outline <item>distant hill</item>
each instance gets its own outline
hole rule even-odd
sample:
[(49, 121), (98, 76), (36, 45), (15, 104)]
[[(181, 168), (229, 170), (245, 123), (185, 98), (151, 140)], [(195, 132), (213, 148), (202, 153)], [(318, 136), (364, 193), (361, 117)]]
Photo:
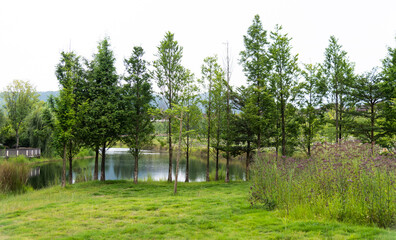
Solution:
[(39, 100), (42, 101), (47, 102), (50, 95), (53, 95), (55, 97), (59, 95), (59, 91), (47, 91), (45, 92), (38, 92), (39, 96)]
[[(42, 101), (47, 102), (49, 97), (52, 95), (55, 97), (56, 97), (59, 95), (59, 91), (46, 91), (42, 92), (38, 92), (39, 96), (39, 100)], [(167, 107), (165, 101), (164, 101), (162, 96), (158, 94), (154, 94), (155, 98), (155, 104), (153, 104), (159, 108), (166, 109)], [(1, 96), (0, 99), (0, 106), (3, 106), (4, 104), (5, 103), (3, 98)], [(205, 98), (207, 97), (207, 93), (201, 94), (200, 98)], [(202, 111), (203, 109), (203, 108), (199, 103), (199, 107)]]
[[(39, 100), (42, 101), (47, 102), (50, 95), (57, 96), (59, 95), (59, 91), (46, 91), (42, 92), (37, 92), (39, 95)], [(0, 106), (2, 106), (6, 103), (5, 102), (0, 92)]]

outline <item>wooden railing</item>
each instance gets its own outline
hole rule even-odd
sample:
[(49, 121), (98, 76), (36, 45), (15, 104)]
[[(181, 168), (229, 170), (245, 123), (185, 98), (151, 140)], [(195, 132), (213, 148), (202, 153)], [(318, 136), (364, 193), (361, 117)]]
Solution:
[(40, 157), (41, 155), (41, 149), (37, 148), (22, 148), (18, 149), (0, 149), (0, 157), (4, 157), (8, 158), (9, 157), (13, 157), (21, 155), (24, 155), (28, 157)]

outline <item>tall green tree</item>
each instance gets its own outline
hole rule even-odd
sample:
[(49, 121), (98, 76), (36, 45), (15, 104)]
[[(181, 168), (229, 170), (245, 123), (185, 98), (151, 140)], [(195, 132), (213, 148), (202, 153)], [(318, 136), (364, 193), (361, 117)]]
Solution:
[(302, 72), (303, 80), (297, 87), (297, 102), (300, 108), (301, 119), (302, 137), (302, 141), (301, 141), (303, 149), (304, 149), (309, 157), (311, 154), (311, 148), (313, 141), (314, 137), (318, 132), (323, 121), (323, 113), (321, 110), (321, 105), (322, 105), (326, 87), (322, 77), (320, 67), (319, 65), (305, 64), (305, 68)]
[(133, 52), (130, 58), (124, 60), (127, 74), (124, 78), (126, 82), (123, 88), (122, 94), (124, 103), (123, 106), (125, 110), (124, 125), (125, 129), (123, 133), (126, 135), (122, 139), (128, 146), (135, 160), (134, 167), (134, 183), (138, 183), (138, 163), (142, 148), (152, 143), (154, 128), (149, 111), (149, 109), (153, 108), (152, 103), (154, 98), (150, 82), (150, 76), (147, 69), (147, 62), (143, 58), (144, 52), (142, 47), (134, 47)]
[(388, 54), (382, 62), (382, 73), (384, 82), (382, 87), (384, 92), (386, 96), (386, 100), (384, 103), (383, 115), (385, 119), (384, 126), (385, 133), (388, 139), (388, 143), (384, 144), (394, 148), (396, 147), (396, 139), (395, 141), (396, 135), (396, 47), (394, 48), (388, 47)]
[[(237, 148), (240, 148), (240, 151), (246, 153), (246, 179), (249, 179), (249, 174), (250, 162), (253, 150), (255, 149), (259, 152), (258, 144), (261, 146), (269, 146), (272, 133), (274, 127), (272, 119), (275, 109), (274, 99), (268, 91), (264, 90), (257, 94), (257, 88), (254, 84), (247, 87), (242, 87), (238, 89), (238, 101), (234, 103), (235, 107), (241, 112), (234, 119), (235, 135), (233, 139)], [(265, 112), (265, 114), (257, 114), (261, 111)], [(257, 101), (259, 97), (261, 101)], [(256, 140), (260, 137), (260, 141)]]
[(299, 72), (298, 63), (298, 55), (292, 55), (290, 42), (292, 38), (289, 38), (287, 34), (281, 34), (282, 27), (277, 25), (275, 31), (271, 32), (270, 37), (272, 41), (269, 50), (272, 68), (270, 80), (270, 90), (276, 99), (277, 113), (277, 124), (281, 129), (281, 137), (282, 155), (287, 155), (286, 146), (286, 121), (287, 123), (286, 107), (292, 96), (292, 89), (297, 83), (296, 78)]
[(3, 94), (3, 97), (5, 101), (5, 107), (7, 116), (10, 121), (11, 127), (15, 131), (16, 143), (16, 148), (19, 148), (20, 132), (22, 126), (26, 118), (31, 112), (38, 101), (38, 95), (35, 89), (28, 81), (14, 80), (11, 84), (7, 86)]
[(65, 187), (66, 181), (66, 159), (69, 155), (69, 183), (72, 184), (72, 158), (78, 148), (78, 120), (79, 122), (78, 113), (79, 111), (76, 93), (77, 82), (82, 81), (83, 75), (83, 70), (78, 56), (72, 52), (62, 52), (60, 62), (56, 68), (56, 75), (59, 82), (60, 92), (59, 90), (59, 95), (55, 100), (54, 112), (56, 117), (55, 124), (55, 130), (58, 142), (62, 147), (63, 164), (62, 173), (62, 187)]
[(220, 151), (223, 149), (221, 145), (222, 143), (222, 137), (221, 137), (226, 130), (225, 125), (226, 113), (224, 110), (226, 107), (226, 100), (225, 102), (226, 97), (225, 76), (225, 72), (220, 70), (218, 77), (213, 84), (213, 90), (211, 98), (212, 105), (213, 109), (213, 113), (214, 117), (211, 125), (211, 129), (213, 130), (212, 142), (211, 146), (215, 151), (215, 181), (219, 181), (219, 163)]
[(374, 148), (374, 144), (385, 134), (383, 127), (377, 121), (382, 118), (381, 103), (386, 100), (386, 94), (383, 88), (383, 78), (373, 69), (372, 71), (358, 77), (351, 87), (351, 95), (356, 105), (355, 111), (351, 112), (355, 116), (355, 120), (350, 128), (353, 134), (358, 137), (364, 142), (368, 142), (372, 144), (372, 151)]
[(0, 144), (4, 144), (3, 128), (6, 124), (6, 119), (2, 108), (0, 108)]
[(211, 124), (214, 118), (213, 113), (213, 105), (214, 83), (220, 83), (223, 79), (224, 74), (220, 66), (217, 62), (217, 56), (213, 57), (208, 57), (204, 59), (204, 63), (201, 67), (201, 71), (202, 75), (201, 83), (203, 87), (207, 92), (208, 97), (202, 100), (202, 103), (205, 108), (206, 113), (207, 131), (206, 137), (207, 141), (206, 172), (206, 181), (209, 181), (209, 173), (210, 151), (210, 141), (212, 136), (212, 132)]
[(255, 15), (252, 25), (248, 28), (247, 35), (243, 36), (244, 40), (245, 50), (240, 53), (241, 58), (240, 63), (242, 64), (245, 75), (250, 86), (254, 87), (254, 93), (256, 101), (257, 118), (253, 129), (257, 138), (257, 142), (256, 144), (259, 151), (261, 146), (263, 132), (266, 125), (265, 115), (270, 114), (265, 110), (266, 106), (265, 97), (267, 89), (266, 86), (269, 80), (271, 66), (271, 62), (269, 58), (268, 47), (269, 49), (269, 43), (267, 39), (267, 31), (263, 29), (263, 27), (259, 15)]
[(48, 105), (44, 102), (40, 102), (34, 110), (29, 116), (27, 120), (27, 126), (26, 130), (29, 140), (29, 145), (32, 147), (41, 149), (41, 156), (52, 157), (55, 149), (54, 143), (54, 136), (53, 132), (55, 121), (53, 113)]
[(231, 140), (230, 122), (231, 116), (230, 96), (231, 88), (230, 83), (231, 73), (230, 68), (231, 63), (229, 55), (229, 44), (227, 41), (226, 45), (226, 49), (227, 53), (226, 58), (226, 64), (225, 68), (226, 76), (226, 81), (224, 84), (226, 88), (226, 130), (225, 135), (226, 149), (225, 147), (226, 155), (226, 175), (225, 182), (229, 183), (230, 179), (229, 175), (230, 171), (229, 167), (230, 165), (230, 160)]
[(94, 59), (90, 62), (88, 72), (88, 77), (86, 85), (87, 89), (86, 97), (89, 105), (88, 110), (86, 114), (84, 126), (85, 126), (84, 133), (86, 135), (85, 140), (90, 143), (97, 153), (100, 149), (102, 159), (101, 160), (101, 175), (100, 180), (105, 182), (105, 171), (106, 149), (114, 144), (119, 138), (122, 133), (121, 122), (123, 114), (120, 106), (122, 103), (120, 94), (121, 90), (119, 86), (119, 79), (116, 72), (114, 55), (108, 38), (103, 39), (98, 45), (98, 52), (94, 55)]
[(331, 36), (329, 40), (329, 45), (325, 51), (325, 60), (323, 64), (323, 72), (327, 82), (327, 87), (330, 98), (330, 102), (332, 102), (334, 106), (335, 114), (335, 119), (334, 123), (336, 128), (336, 142), (338, 143), (342, 136), (342, 121), (346, 98), (348, 91), (348, 87), (353, 80), (353, 64), (349, 62), (346, 51), (342, 50), (342, 45), (339, 44), (335, 36)]
[(198, 106), (199, 101), (198, 94), (199, 89), (195, 81), (194, 76), (188, 69), (185, 73), (184, 87), (182, 92), (181, 99), (182, 104), (187, 110), (184, 114), (185, 116), (183, 120), (183, 124), (184, 132), (183, 138), (185, 143), (186, 151), (186, 157), (185, 182), (189, 182), (189, 170), (190, 156), (193, 137), (197, 137), (197, 134), (199, 130), (199, 121), (202, 117), (201, 112)]
[[(181, 60), (183, 53), (183, 48), (179, 46), (178, 42), (174, 38), (174, 33), (166, 32), (164, 39), (160, 43), (157, 49), (157, 59), (154, 63), (155, 70), (154, 75), (158, 86), (161, 90), (161, 94), (165, 101), (168, 109), (173, 109), (173, 105), (179, 103), (179, 97), (182, 86), (185, 71), (181, 64)], [(172, 182), (172, 158), (173, 154), (172, 139), (172, 115), (169, 115), (168, 122), (168, 133), (169, 155), (169, 161), (168, 182)]]

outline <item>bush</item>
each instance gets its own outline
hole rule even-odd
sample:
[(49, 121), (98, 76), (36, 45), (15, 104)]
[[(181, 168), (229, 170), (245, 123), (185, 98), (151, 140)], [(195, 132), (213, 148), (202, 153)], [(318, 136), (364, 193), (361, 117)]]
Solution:
[(22, 163), (14, 162), (9, 162), (5, 161), (5, 162), (0, 163), (0, 191), (4, 193), (12, 192), (16, 193), (20, 193), (26, 191), (27, 187), (26, 184), (28, 180), (30, 168), (26, 165)]
[(95, 156), (95, 152), (92, 149), (88, 148), (81, 148), (79, 152), (76, 156), (78, 158), (82, 158), (90, 156)]
[(375, 149), (373, 155), (370, 144), (362, 144), (356, 141), (351, 141), (340, 144), (319, 144), (314, 147), (311, 158), (300, 160), (284, 157), (277, 160), (274, 155), (265, 155), (252, 166), (252, 181), (250, 201), (253, 206), (262, 206), (267, 209), (278, 208), (286, 215), (298, 218), (310, 217), (317, 217), (361, 224), (376, 225), (382, 227), (389, 227), (396, 224), (396, 160), (394, 155), (379, 155), (379, 149)]

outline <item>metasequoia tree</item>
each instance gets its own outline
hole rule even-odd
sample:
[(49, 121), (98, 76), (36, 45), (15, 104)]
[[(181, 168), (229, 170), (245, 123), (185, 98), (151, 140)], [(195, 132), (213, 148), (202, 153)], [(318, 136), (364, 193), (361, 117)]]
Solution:
[(149, 80), (151, 79), (146, 67), (147, 62), (142, 59), (144, 52), (141, 47), (134, 47), (133, 52), (130, 58), (124, 60), (127, 74), (124, 78), (126, 82), (123, 87), (122, 92), (123, 100), (124, 104), (122, 105), (125, 113), (124, 118), (124, 129), (123, 134), (125, 135), (122, 139), (127, 145), (129, 147), (130, 151), (134, 158), (134, 183), (138, 183), (138, 161), (143, 147), (148, 145), (152, 142), (154, 129), (149, 112), (149, 109), (154, 107), (151, 105), (154, 98)]
[(269, 80), (271, 65), (268, 51), (269, 43), (267, 40), (267, 31), (263, 29), (263, 27), (259, 15), (255, 15), (252, 25), (248, 28), (247, 35), (243, 36), (244, 40), (245, 50), (240, 53), (241, 58), (240, 61), (243, 67), (247, 81), (252, 88), (255, 96), (256, 113), (257, 117), (254, 124), (253, 129), (257, 138), (257, 143), (256, 143), (258, 151), (260, 151), (263, 133), (265, 126), (267, 126), (266, 120), (267, 116), (263, 116), (269, 114), (266, 110), (267, 105), (266, 101), (267, 90), (266, 86)]
[(60, 62), (57, 66), (56, 71), (56, 75), (59, 82), (60, 91), (59, 92), (59, 97), (55, 98), (54, 112), (56, 117), (55, 122), (55, 130), (58, 142), (62, 147), (63, 166), (62, 171), (62, 187), (65, 187), (66, 175), (66, 158), (69, 157), (69, 184), (72, 184), (72, 160), (75, 153), (78, 152), (78, 132), (79, 116), (78, 118), (79, 110), (79, 103), (77, 99), (76, 91), (78, 82), (82, 81), (83, 75), (83, 70), (79, 58), (75, 53), (71, 52), (68, 53), (62, 52)]
[[(207, 127), (207, 133), (206, 135), (207, 141), (206, 172), (206, 181), (209, 181), (209, 171), (210, 149), (211, 145), (210, 141), (212, 136), (212, 126), (211, 124), (214, 118), (213, 114), (213, 95), (215, 94), (215, 90), (214, 85), (220, 83), (223, 79), (224, 74), (220, 66), (217, 62), (217, 57), (208, 57), (204, 59), (204, 63), (201, 67), (202, 76), (201, 83), (205, 90), (207, 91), (208, 97), (202, 101), (205, 108), (206, 113)], [(215, 171), (218, 172), (218, 166)], [(218, 159), (217, 161), (217, 167), (218, 165)]]
[(98, 51), (89, 65), (88, 76), (86, 86), (86, 95), (89, 106), (88, 112), (85, 117), (85, 131), (86, 136), (85, 140), (90, 142), (97, 152), (101, 150), (102, 159), (101, 160), (101, 175), (100, 180), (105, 182), (105, 171), (106, 149), (111, 146), (112, 146), (122, 133), (121, 123), (123, 115), (121, 105), (122, 103), (120, 93), (119, 80), (115, 66), (115, 59), (112, 51), (110, 48), (109, 38), (106, 38), (98, 43)]
[(289, 38), (287, 34), (281, 34), (282, 27), (277, 25), (274, 32), (272, 32), (270, 37), (272, 41), (269, 50), (272, 68), (270, 80), (270, 88), (276, 100), (277, 112), (277, 124), (281, 129), (281, 136), (282, 156), (286, 155), (286, 117), (286, 107), (292, 96), (292, 88), (297, 84), (296, 77), (299, 71), (298, 64), (298, 55), (292, 55), (290, 42), (292, 38)]
[[(174, 104), (179, 104), (179, 96), (182, 86), (183, 79), (184, 75), (184, 69), (181, 64), (181, 60), (183, 52), (183, 48), (179, 46), (177, 41), (174, 38), (174, 34), (167, 32), (164, 38), (160, 43), (157, 49), (157, 59), (154, 63), (155, 70), (154, 75), (158, 86), (161, 90), (160, 93), (165, 100), (167, 108), (172, 110)], [(172, 139), (172, 120), (173, 116), (169, 114), (168, 121), (168, 133), (169, 155), (169, 161), (168, 182), (172, 182), (172, 158), (173, 154)]]
[(314, 137), (318, 131), (320, 126), (323, 121), (322, 117), (323, 115), (321, 108), (322, 101), (324, 94), (325, 88), (325, 84), (321, 75), (321, 71), (319, 65), (305, 64), (304, 66), (305, 68), (302, 72), (303, 79), (302, 80), (297, 87), (297, 92), (296, 101), (300, 109), (301, 118), (300, 122), (302, 130), (302, 137), (301, 146), (306, 152), (309, 157), (311, 154), (311, 147)]
[(323, 66), (323, 72), (327, 82), (327, 86), (328, 92), (331, 97), (331, 101), (334, 101), (335, 118), (336, 138), (337, 144), (342, 137), (342, 116), (343, 109), (345, 105), (345, 98), (347, 94), (347, 86), (351, 84), (352, 79), (353, 81), (353, 66), (348, 60), (346, 51), (342, 50), (342, 46), (338, 44), (338, 40), (332, 35), (329, 40), (329, 45), (325, 51), (325, 60)]

